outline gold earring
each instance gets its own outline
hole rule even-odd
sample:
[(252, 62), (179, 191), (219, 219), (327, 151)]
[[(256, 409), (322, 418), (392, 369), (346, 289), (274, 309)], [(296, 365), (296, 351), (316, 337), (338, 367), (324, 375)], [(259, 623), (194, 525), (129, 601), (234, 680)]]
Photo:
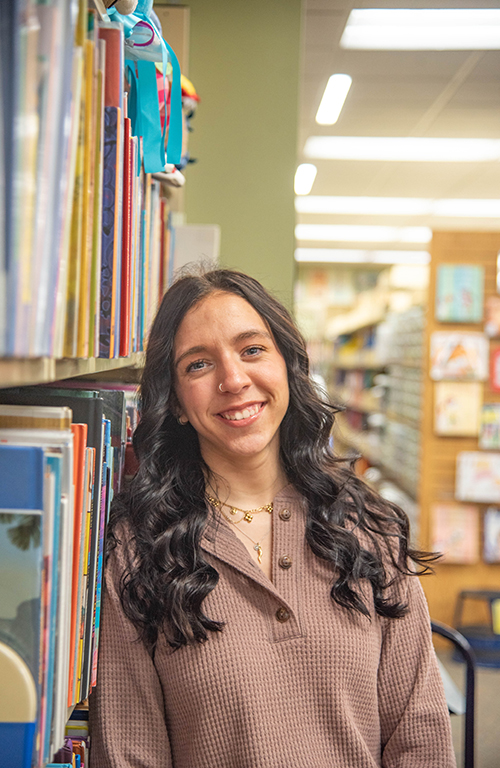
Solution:
[(182, 426), (186, 425), (188, 423), (188, 419), (186, 417), (180, 416), (177, 419), (178, 423)]

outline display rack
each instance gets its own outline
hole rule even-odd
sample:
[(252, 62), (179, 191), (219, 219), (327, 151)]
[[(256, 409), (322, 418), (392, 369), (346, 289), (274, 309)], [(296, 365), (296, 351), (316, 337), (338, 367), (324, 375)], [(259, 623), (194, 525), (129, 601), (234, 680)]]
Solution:
[[(476, 265), (484, 268), (485, 301), (495, 295), (498, 278), (498, 255), (500, 248), (500, 232), (434, 232), (432, 242), (429, 293), (429, 308), (425, 334), (423, 406), (421, 428), (422, 456), (420, 488), (421, 522), (421, 545), (426, 548), (432, 547), (433, 537), (433, 506), (438, 502), (455, 502), (456, 461), (459, 451), (478, 451), (478, 437), (444, 437), (434, 434), (434, 382), (430, 376), (430, 338), (435, 331), (483, 331), (485, 323), (440, 323), (435, 319), (437, 270), (442, 265)], [(436, 577), (425, 577), (422, 581), (433, 619), (452, 625), (454, 607), (458, 594), (464, 589), (497, 588), (500, 581), (500, 564), (485, 563), (481, 555), (475, 564), (436, 563)], [(492, 390), (488, 380), (483, 384), (483, 401), (490, 403), (500, 403), (500, 393)], [(490, 341), (490, 350), (498, 348), (500, 344), (499, 339)], [(471, 611), (468, 621), (480, 618)], [(480, 505), (482, 517), (486, 505)], [(482, 537), (482, 525), (479, 534)]]

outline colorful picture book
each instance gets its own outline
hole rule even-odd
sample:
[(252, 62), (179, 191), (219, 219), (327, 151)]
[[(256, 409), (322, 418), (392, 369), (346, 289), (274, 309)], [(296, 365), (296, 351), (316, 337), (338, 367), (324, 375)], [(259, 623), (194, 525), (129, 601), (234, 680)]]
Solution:
[(484, 334), (475, 332), (448, 332), (438, 331), (431, 334), (431, 346), (430, 377), (436, 381), (446, 380), (467, 381), (485, 381), (488, 377), (488, 341)]
[(484, 545), (483, 556), (486, 563), (500, 563), (500, 509), (493, 507), (489, 507), (486, 511), (484, 517)]
[(479, 266), (471, 265), (457, 265), (443, 264), (438, 266), (437, 273), (436, 296), (436, 308), (435, 312), (436, 320), (443, 322), (450, 322), (479, 323), (483, 318), (484, 268)]
[(441, 381), (434, 384), (434, 430), (437, 435), (446, 436), (457, 436), (472, 437), (477, 435), (479, 431), (480, 418), (482, 401), (482, 384), (478, 382), (465, 382)]
[(442, 562), (449, 563), (474, 564), (479, 561), (479, 510), (478, 506), (449, 503), (443, 503), (432, 506), (432, 528), (433, 532), (432, 545), (432, 550), (442, 553), (443, 557)]
[(496, 348), (491, 351), (490, 362), (490, 378), (489, 385), (491, 389), (496, 392), (500, 392), (500, 348)]
[(477, 451), (464, 451), (457, 454), (456, 479), (456, 488), (455, 495), (458, 500), (485, 503), (500, 503), (500, 453)]
[(491, 338), (500, 338), (500, 296), (491, 296), (487, 298), (485, 306), (485, 319), (484, 332)]
[(479, 448), (486, 450), (500, 450), (500, 404), (497, 403), (493, 404), (484, 404), (481, 413), (481, 420), (479, 440)]

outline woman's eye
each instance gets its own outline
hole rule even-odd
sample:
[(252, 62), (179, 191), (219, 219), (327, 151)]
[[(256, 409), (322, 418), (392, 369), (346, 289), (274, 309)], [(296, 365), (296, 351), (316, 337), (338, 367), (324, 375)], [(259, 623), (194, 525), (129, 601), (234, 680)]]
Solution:
[(253, 346), (249, 348), (247, 348), (244, 353), (250, 356), (255, 356), (259, 354), (263, 351), (263, 348), (258, 346)]
[(205, 364), (206, 363), (202, 360), (198, 360), (193, 362), (188, 365), (186, 369), (188, 373), (191, 372), (195, 371), (202, 370)]

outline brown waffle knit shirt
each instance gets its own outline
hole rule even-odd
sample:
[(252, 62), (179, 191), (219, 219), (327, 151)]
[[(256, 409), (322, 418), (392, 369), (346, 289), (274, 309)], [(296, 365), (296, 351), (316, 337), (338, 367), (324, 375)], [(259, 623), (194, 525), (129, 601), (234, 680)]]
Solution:
[(211, 634), (205, 644), (172, 651), (161, 637), (153, 661), (121, 607), (117, 589), (126, 562), (120, 548), (113, 553), (108, 564), (102, 613), (98, 685), (91, 697), (91, 768), (100, 768), (418, 768), (452, 768), (455, 764), (451, 743), (449, 718), (431, 640), (429, 618), (420, 583), (416, 577), (401, 578), (397, 590), (410, 607), (407, 617), (397, 620), (380, 619), (372, 611), (372, 620), (333, 604), (329, 595), (332, 579), (331, 567), (314, 556), (304, 539), (305, 508), (297, 492), (290, 485), (274, 499), (272, 584), (264, 575), (226, 522), (208, 524), (202, 543), (207, 559), (220, 573), (220, 582), (203, 603), (207, 616), (227, 622), (222, 633)]

